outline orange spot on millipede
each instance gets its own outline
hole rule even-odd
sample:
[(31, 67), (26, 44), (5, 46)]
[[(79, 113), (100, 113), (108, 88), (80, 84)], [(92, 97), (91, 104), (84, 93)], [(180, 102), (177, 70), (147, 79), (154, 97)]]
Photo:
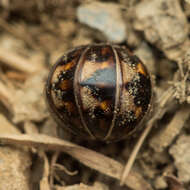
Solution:
[(104, 111), (108, 111), (106, 112), (110, 111), (110, 101), (108, 100), (104, 100), (106, 101), (102, 101), (100, 104), (100, 108)]
[(74, 104), (71, 102), (64, 102), (64, 105), (66, 109), (69, 113), (75, 113), (76, 110)]
[(138, 63), (137, 68), (137, 72), (141, 73), (142, 75), (146, 76), (147, 74), (145, 70), (143, 65), (140, 63)]
[(142, 108), (140, 107), (138, 107), (135, 112), (136, 119), (137, 118), (138, 118), (142, 112)]
[(59, 85), (62, 90), (66, 90), (72, 88), (72, 81), (68, 80), (64, 80), (62, 81), (61, 81), (60, 85)]
[(70, 62), (64, 65), (59, 66), (59, 69), (65, 71), (70, 70), (76, 63), (77, 62), (73, 61), (71, 62)]
[(107, 61), (102, 63), (101, 64), (100, 69), (110, 68), (108, 67), (110, 67), (110, 63)]

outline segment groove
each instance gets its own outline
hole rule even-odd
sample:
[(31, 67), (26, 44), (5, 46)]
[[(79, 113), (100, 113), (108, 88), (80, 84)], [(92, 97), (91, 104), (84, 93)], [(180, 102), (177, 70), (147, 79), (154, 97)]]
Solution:
[(108, 140), (111, 134), (113, 129), (115, 126), (116, 119), (117, 115), (118, 114), (120, 110), (119, 111), (120, 105), (120, 99), (122, 88), (121, 90), (122, 84), (122, 78), (121, 65), (120, 61), (118, 57), (118, 55), (115, 49), (111, 46), (112, 48), (112, 50), (115, 56), (116, 64), (116, 86), (115, 101), (113, 117), (111, 124), (111, 127), (110, 125), (109, 130), (107, 134), (104, 139), (104, 140)]
[(81, 80), (81, 69), (83, 65), (83, 58), (85, 54), (88, 50), (91, 47), (87, 47), (82, 54), (78, 62), (74, 75), (74, 84), (73, 82), (74, 94), (76, 103), (78, 110), (81, 120), (82, 123), (85, 129), (90, 136), (91, 138), (95, 139), (94, 135), (92, 133), (89, 129), (84, 118), (83, 112), (82, 111), (83, 107), (81, 98), (80, 87), (79, 85)]

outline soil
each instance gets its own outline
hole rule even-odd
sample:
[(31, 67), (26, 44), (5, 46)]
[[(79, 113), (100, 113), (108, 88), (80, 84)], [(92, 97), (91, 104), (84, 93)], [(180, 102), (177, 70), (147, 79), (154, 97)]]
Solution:
[[(184, 0), (103, 0), (96, 1), (72, 0), (32, 0), (28, 1), (20, 0), (0, 0), (0, 140), (1, 144), (0, 151), (0, 189), (13, 190), (89, 190), (186, 190), (190, 190), (190, 80), (190, 41), (189, 37), (190, 25), (190, 0)], [(128, 46), (129, 50), (138, 56), (147, 67), (152, 79), (153, 98), (150, 112), (141, 128), (133, 135), (124, 140), (113, 143), (108, 143), (85, 140), (75, 135), (66, 132), (59, 128), (49, 112), (44, 95), (45, 82), (52, 65), (68, 50), (77, 46), (102, 42)], [(132, 154), (138, 141), (145, 133), (147, 128), (148, 137), (143, 140), (141, 148), (137, 155)], [(134, 161), (128, 175), (124, 175), (129, 158)]]

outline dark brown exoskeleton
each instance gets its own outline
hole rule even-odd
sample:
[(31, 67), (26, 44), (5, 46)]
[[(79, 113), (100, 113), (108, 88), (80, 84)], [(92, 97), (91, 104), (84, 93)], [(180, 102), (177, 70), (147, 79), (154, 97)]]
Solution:
[(89, 138), (105, 141), (117, 141), (126, 137), (135, 131), (135, 130), (146, 114), (150, 106), (151, 98), (151, 79), (143, 63), (125, 47), (116, 45), (102, 44), (96, 44), (94, 45), (80, 46), (68, 52), (60, 58), (50, 71), (46, 86), (46, 92), (47, 100), (50, 110), (53, 114), (60, 125), (64, 128), (84, 138)]

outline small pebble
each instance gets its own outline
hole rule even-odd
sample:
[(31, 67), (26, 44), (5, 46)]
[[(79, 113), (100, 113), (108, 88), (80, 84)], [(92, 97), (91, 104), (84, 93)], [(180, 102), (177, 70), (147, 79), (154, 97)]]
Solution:
[(92, 3), (79, 6), (77, 10), (77, 16), (80, 22), (85, 24), (91, 27), (99, 30), (111, 41), (117, 43), (124, 41), (126, 37), (126, 28), (124, 20), (122, 18), (121, 11), (118, 5), (113, 3), (108, 3), (92, 2)]
[(162, 189), (167, 188), (167, 184), (166, 181), (165, 181), (163, 176), (158, 176), (154, 182), (154, 185), (156, 189)]

